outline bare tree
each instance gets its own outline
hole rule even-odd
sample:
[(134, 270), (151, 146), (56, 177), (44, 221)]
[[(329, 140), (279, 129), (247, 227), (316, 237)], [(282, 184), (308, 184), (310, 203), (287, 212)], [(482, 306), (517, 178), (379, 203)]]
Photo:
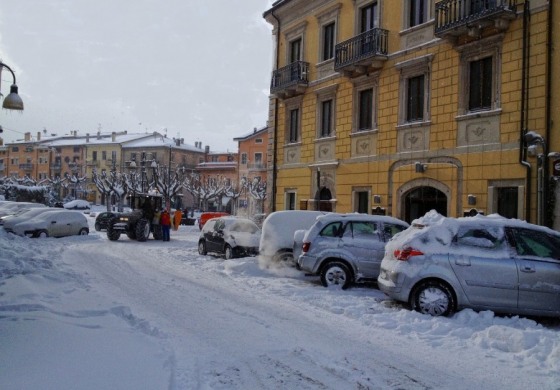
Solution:
[(221, 180), (218, 178), (203, 178), (200, 174), (192, 172), (186, 179), (183, 185), (183, 187), (197, 199), (199, 207), (202, 207), (202, 209), (207, 210), (209, 201), (220, 198), (225, 192), (226, 187), (225, 180)]

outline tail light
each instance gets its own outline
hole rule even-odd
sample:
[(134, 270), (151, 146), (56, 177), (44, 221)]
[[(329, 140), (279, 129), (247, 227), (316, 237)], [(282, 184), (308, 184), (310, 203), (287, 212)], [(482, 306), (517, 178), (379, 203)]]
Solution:
[(305, 253), (309, 251), (311, 243), (309, 242), (304, 242), (302, 245), (302, 251)]
[(398, 249), (394, 251), (394, 255), (397, 260), (406, 261), (408, 261), (411, 257), (424, 255), (424, 253), (418, 250), (408, 247), (410, 248)]

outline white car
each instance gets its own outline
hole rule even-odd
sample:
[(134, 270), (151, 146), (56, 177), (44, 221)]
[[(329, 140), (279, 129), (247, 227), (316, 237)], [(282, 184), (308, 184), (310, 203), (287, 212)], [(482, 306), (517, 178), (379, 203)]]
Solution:
[(65, 209), (80, 210), (89, 210), (91, 207), (88, 201), (84, 200), (83, 200), (78, 199), (74, 200), (64, 204), (63, 206)]
[(85, 235), (89, 234), (89, 228), (87, 219), (82, 213), (68, 210), (57, 210), (38, 215), (24, 222), (19, 223), (12, 227), (12, 232), (20, 236), (35, 237), (60, 237), (74, 235)]
[(4, 229), (8, 232), (12, 232), (12, 228), (16, 225), (23, 222), (27, 221), (37, 216), (46, 212), (50, 212), (58, 210), (58, 209), (47, 207), (43, 208), (22, 209), (16, 214), (10, 216), (2, 217)]
[(1, 207), (0, 212), (0, 217), (16, 214), (19, 210), (25, 209), (38, 208), (47, 208), (44, 204), (39, 203), (25, 202), (12, 202)]

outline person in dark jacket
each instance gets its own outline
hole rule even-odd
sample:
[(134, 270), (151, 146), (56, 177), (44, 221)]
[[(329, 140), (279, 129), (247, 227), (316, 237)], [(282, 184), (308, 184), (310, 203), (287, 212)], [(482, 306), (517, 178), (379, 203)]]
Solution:
[(170, 234), (171, 218), (169, 212), (165, 209), (164, 209), (161, 214), (160, 221), (162, 232), (162, 240), (165, 241), (170, 241)]

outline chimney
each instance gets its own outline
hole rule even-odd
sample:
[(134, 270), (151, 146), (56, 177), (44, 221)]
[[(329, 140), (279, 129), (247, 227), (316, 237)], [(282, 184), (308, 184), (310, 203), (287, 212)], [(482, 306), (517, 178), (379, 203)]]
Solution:
[(98, 140), (101, 139), (101, 133), (99, 130), (97, 133), (97, 138)]
[(112, 132), (111, 136), (112, 142), (115, 142), (116, 140), (116, 132)]
[(31, 134), (30, 132), (26, 132), (24, 135), (24, 141), (28, 142), (29, 141), (31, 140)]
[(86, 133), (86, 143), (89, 143), (90, 134), (88, 133)]
[(254, 128), (254, 133), (258, 132), (257, 131), (257, 129), (255, 126)]
[(207, 145), (205, 147), (205, 153), (209, 153), (210, 151), (210, 147), (211, 146)]
[(180, 144), (184, 144), (184, 138), (181, 138), (180, 140)]
[(37, 141), (40, 141), (41, 139), (41, 132), (37, 132)]

